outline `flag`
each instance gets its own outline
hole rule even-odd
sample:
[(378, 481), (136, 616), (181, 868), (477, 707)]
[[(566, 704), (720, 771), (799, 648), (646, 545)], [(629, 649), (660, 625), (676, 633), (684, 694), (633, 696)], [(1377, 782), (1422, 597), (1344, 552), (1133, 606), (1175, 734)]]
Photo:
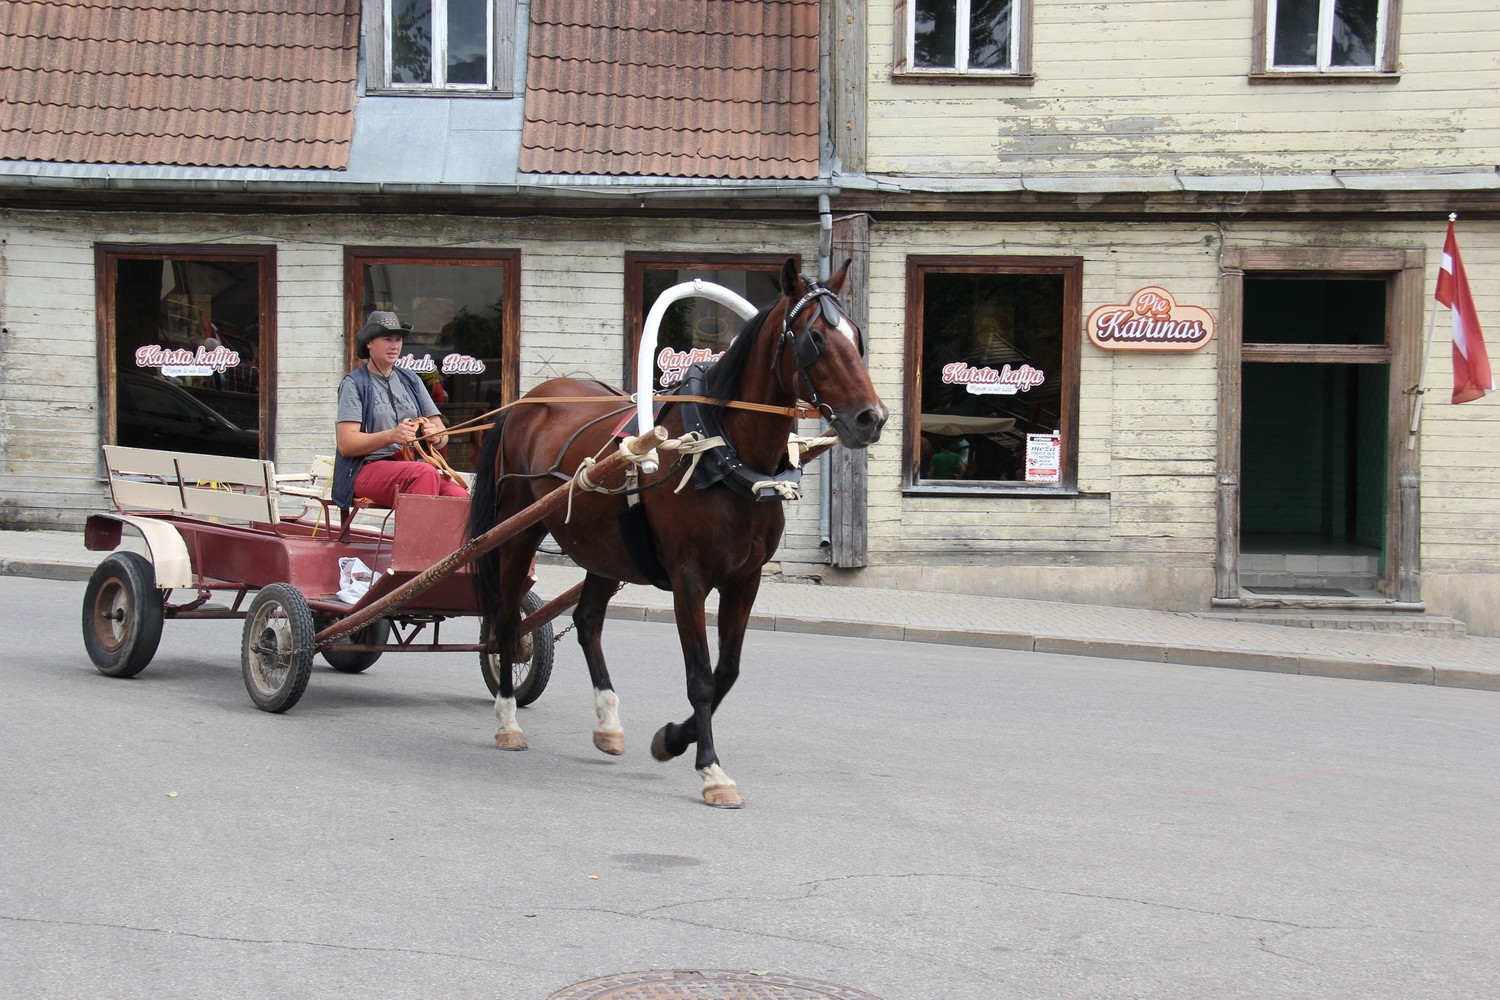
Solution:
[(1454, 379), (1452, 402), (1456, 404), (1481, 398), (1494, 390), (1494, 381), (1477, 314), (1455, 236), (1454, 224), (1450, 219), (1434, 296), (1442, 306), (1452, 311), (1452, 356)]

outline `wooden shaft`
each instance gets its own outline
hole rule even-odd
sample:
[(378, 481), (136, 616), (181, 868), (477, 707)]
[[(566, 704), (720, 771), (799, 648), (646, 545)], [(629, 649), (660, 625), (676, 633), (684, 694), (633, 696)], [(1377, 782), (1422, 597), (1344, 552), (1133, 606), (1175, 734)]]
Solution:
[(583, 582), (579, 582), (567, 591), (549, 601), (535, 612), (525, 617), (520, 626), (520, 631), (523, 635), (548, 622), (574, 607), (578, 602), (584, 586)]

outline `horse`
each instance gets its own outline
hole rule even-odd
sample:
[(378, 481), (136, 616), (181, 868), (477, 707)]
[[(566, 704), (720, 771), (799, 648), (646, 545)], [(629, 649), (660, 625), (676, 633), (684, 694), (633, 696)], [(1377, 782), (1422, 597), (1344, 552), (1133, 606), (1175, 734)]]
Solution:
[[(522, 601), (535, 551), (547, 533), (586, 574), (572, 618), (593, 684), (596, 719), (592, 742), (604, 753), (617, 756), (625, 750), (618, 700), (602, 652), (601, 633), (608, 604), (624, 582), (670, 588), (686, 671), (689, 718), (660, 727), (650, 744), (653, 758), (668, 762), (696, 744), (695, 764), (705, 803), (738, 809), (745, 801), (720, 762), (713, 738), (711, 717), (738, 678), (744, 635), (766, 563), (774, 557), (784, 529), (783, 484), (791, 480), (787, 446), (798, 416), (817, 412), (849, 449), (875, 444), (889, 415), (865, 368), (863, 335), (839, 304), (848, 263), (823, 285), (800, 275), (791, 258), (780, 271), (780, 297), (746, 322), (718, 361), (699, 365), (678, 388), (701, 384), (700, 407), (665, 394), (655, 423), (677, 441), (694, 426), (717, 432), (724, 442), (690, 464), (685, 456), (603, 491), (578, 492), (546, 518), (514, 536), (477, 561), (473, 575), (486, 630), (515, 662)], [(538, 501), (589, 461), (614, 451), (635, 405), (623, 392), (599, 382), (562, 377), (541, 383), (499, 414), (477, 456), (468, 528), (471, 539)], [(527, 739), (518, 723), (511, 671), (499, 670), (496, 746), (524, 751)], [(704, 603), (711, 590), (718, 593), (719, 662), (711, 664)], [(685, 466), (715, 466), (721, 475), (711, 486)]]

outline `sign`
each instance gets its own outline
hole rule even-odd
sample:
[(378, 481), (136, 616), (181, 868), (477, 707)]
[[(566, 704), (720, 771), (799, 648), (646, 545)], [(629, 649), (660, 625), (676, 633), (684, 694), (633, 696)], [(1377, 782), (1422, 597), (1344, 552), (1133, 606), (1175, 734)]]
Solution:
[[(483, 361), (477, 358), (455, 352), (443, 356), (441, 363), (441, 375), (475, 375), (484, 373), (488, 368)], [(414, 354), (402, 354), (393, 366), (404, 368), (418, 374), (428, 374), (439, 370), (439, 363), (428, 353), (419, 359)]]
[(1026, 391), (1045, 382), (1045, 372), (1028, 364), (1023, 364), (1017, 369), (1006, 363), (999, 371), (987, 366), (976, 368), (961, 361), (944, 364), (941, 375), (941, 383), (951, 385), (965, 385), (967, 392), (973, 394), (996, 394), (1011, 395)]
[(1026, 453), (1026, 481), (1037, 483), (1060, 483), (1061, 455), (1060, 432), (1055, 431), (1050, 434), (1028, 434)]
[(659, 380), (660, 387), (665, 388), (680, 383), (685, 376), (687, 368), (694, 363), (719, 361), (725, 351), (716, 351), (707, 348), (695, 347), (687, 351), (676, 350), (670, 346), (663, 346), (657, 355), (656, 364), (662, 373)]
[(1156, 285), (1138, 290), (1127, 304), (1100, 306), (1088, 316), (1086, 327), (1089, 338), (1098, 347), (1109, 350), (1142, 350), (1187, 351), (1200, 349), (1211, 340), (1214, 330), (1213, 316), (1202, 307), (1178, 305), (1170, 293)]
[(185, 376), (209, 376), (240, 365), (240, 356), (237, 352), (221, 346), (208, 347), (200, 344), (195, 350), (164, 348), (159, 343), (139, 347), (134, 354), (137, 367), (158, 367), (164, 376), (174, 377)]

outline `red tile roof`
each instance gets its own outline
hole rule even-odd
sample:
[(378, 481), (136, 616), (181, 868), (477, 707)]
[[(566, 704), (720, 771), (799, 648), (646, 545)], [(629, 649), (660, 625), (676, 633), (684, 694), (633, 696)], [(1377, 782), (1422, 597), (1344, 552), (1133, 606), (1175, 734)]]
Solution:
[(58, 162), (285, 168), (346, 168), (353, 128), (360, 0), (0, 0), (0, 159)]
[(817, 0), (533, 0), (520, 170), (530, 173), (756, 179), (816, 179), (819, 175), (819, 8)]

